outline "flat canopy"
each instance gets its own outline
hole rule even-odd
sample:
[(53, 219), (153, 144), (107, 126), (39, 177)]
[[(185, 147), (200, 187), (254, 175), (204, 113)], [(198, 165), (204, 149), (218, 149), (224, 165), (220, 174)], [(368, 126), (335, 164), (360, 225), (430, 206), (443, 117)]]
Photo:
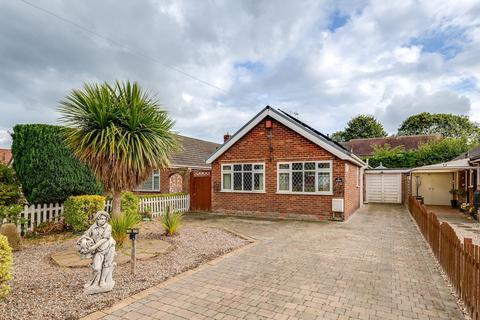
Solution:
[(457, 159), (459, 160), (454, 160), (446, 162), (430, 165), (414, 168), (410, 172), (417, 173), (422, 173), (443, 172), (454, 172), (462, 170), (466, 170), (476, 168), (476, 167), (470, 165), (469, 159)]

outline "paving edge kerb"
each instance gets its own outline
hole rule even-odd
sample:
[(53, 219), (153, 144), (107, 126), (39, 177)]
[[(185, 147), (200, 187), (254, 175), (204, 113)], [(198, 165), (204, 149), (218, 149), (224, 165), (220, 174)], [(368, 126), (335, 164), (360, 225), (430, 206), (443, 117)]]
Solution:
[(112, 306), (102, 310), (96, 311), (84, 317), (80, 318), (80, 320), (96, 320), (106, 316), (117, 310), (125, 307), (158, 291), (159, 289), (176, 282), (202, 270), (210, 266), (215, 265), (227, 258), (238, 255), (244, 251), (256, 245), (257, 244), (257, 240), (251, 237), (232, 230), (224, 227), (218, 229), (222, 229), (243, 239), (248, 241), (249, 243), (245, 245), (198, 266), (194, 268), (178, 274), (154, 286), (139, 292), (129, 297), (115, 303)]

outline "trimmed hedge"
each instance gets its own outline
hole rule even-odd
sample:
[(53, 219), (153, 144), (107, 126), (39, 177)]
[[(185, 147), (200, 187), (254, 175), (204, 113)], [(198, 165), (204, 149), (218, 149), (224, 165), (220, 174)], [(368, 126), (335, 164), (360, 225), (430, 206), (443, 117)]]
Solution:
[(83, 196), (73, 196), (68, 198), (64, 203), (64, 215), (65, 223), (70, 227), (76, 232), (81, 232), (85, 230), (94, 223), (95, 219), (95, 215), (97, 211), (104, 210), (105, 204), (105, 199), (103, 196), (95, 195), (85, 195)]
[(12, 250), (8, 243), (7, 237), (0, 235), (0, 300), (8, 295), (10, 291), (10, 286), (9, 288), (8, 282), (12, 277), (12, 260), (13, 262), (12, 254)]
[(94, 177), (88, 167), (78, 161), (64, 143), (62, 131), (62, 127), (42, 124), (30, 124), (28, 125), (16, 125), (12, 134), (13, 140), (12, 145), (13, 165), (24, 194), (29, 203), (52, 203), (65, 201), (70, 195), (102, 194), (102, 186)]

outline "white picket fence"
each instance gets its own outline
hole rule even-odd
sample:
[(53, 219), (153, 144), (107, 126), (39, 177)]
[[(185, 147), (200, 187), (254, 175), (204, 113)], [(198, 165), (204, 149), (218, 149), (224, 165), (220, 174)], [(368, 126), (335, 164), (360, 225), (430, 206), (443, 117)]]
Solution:
[[(185, 212), (189, 210), (190, 204), (190, 196), (188, 195), (181, 195), (157, 197), (141, 198), (139, 205), (139, 211), (142, 212), (149, 208), (154, 218), (157, 217), (165, 212), (168, 205), (172, 211), (179, 212)], [(30, 231), (33, 230), (34, 226), (37, 226), (43, 222), (51, 221), (58, 222), (63, 215), (64, 209), (63, 204), (54, 203), (56, 204), (40, 204), (27, 206), (26, 204), (20, 215), (21, 218), (25, 218), (28, 222), (25, 229)], [(111, 200), (105, 202), (105, 210), (109, 212), (111, 211)], [(18, 226), (20, 232), (20, 225), (19, 227)]]

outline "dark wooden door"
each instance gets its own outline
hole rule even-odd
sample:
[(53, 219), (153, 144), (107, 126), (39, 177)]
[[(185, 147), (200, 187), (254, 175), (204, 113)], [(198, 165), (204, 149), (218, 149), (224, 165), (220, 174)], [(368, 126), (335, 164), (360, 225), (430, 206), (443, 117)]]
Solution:
[(190, 179), (190, 211), (211, 211), (211, 171), (192, 171)]

